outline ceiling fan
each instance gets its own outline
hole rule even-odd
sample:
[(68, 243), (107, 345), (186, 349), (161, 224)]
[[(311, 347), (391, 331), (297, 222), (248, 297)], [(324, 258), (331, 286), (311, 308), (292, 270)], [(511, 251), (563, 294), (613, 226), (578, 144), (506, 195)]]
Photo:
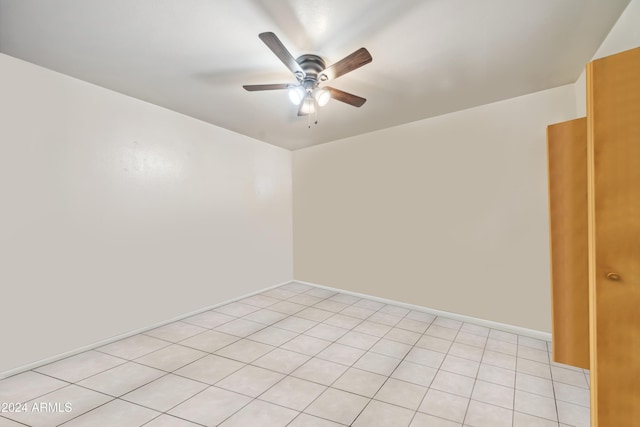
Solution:
[(244, 85), (243, 88), (248, 91), (283, 90), (287, 88), (291, 102), (298, 106), (298, 116), (305, 116), (316, 112), (318, 107), (324, 106), (332, 98), (356, 107), (361, 107), (367, 99), (327, 86), (320, 87), (321, 83), (335, 79), (347, 73), (363, 66), (371, 62), (372, 58), (370, 54), (365, 48), (361, 48), (334, 64), (328, 67), (320, 56), (311, 54), (304, 54), (295, 59), (273, 32), (259, 33), (259, 37), (296, 77), (297, 83), (249, 85)]

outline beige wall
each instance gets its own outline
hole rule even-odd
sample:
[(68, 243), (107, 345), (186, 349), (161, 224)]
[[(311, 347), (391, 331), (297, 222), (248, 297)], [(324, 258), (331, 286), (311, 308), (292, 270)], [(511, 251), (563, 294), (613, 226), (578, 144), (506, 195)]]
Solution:
[(0, 323), (2, 327), (0, 359), (0, 373), (251, 292), (292, 279), (291, 152), (0, 54), (0, 290)]
[(546, 156), (546, 125), (575, 118), (575, 96), (573, 84), (554, 89), (297, 151), (293, 155), (294, 278), (301, 280), (547, 332), (550, 328), (550, 302)]
[[(596, 59), (634, 48), (640, 47), (640, 0), (631, 0), (622, 14), (601, 45), (592, 59)], [(578, 117), (582, 117), (586, 116), (586, 72), (584, 71), (576, 82), (576, 99), (577, 113)]]

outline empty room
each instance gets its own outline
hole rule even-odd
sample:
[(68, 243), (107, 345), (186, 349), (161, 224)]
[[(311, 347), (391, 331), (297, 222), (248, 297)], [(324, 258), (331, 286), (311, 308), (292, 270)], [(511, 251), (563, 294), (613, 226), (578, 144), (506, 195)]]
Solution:
[(640, 0), (232, 0), (0, 0), (0, 427), (54, 427), (637, 427), (640, 423), (640, 76)]

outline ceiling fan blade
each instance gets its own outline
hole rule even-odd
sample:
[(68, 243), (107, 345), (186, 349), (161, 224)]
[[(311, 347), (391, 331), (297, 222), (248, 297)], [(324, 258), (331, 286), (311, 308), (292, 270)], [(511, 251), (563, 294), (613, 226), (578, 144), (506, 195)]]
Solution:
[(343, 91), (330, 87), (326, 87), (330, 92), (332, 98), (338, 101), (346, 103), (353, 106), (358, 107), (362, 106), (366, 101), (366, 99)]
[(243, 88), (248, 91), (256, 91), (277, 90), (287, 89), (294, 86), (296, 85), (288, 84), (261, 84), (259, 85), (243, 85)]
[(276, 35), (272, 32), (259, 33), (259, 37), (285, 65), (293, 74), (300, 74), (304, 78), (304, 72), (293, 56), (291, 54), (285, 47)]
[(322, 73), (326, 75), (329, 80), (335, 79), (347, 73), (363, 66), (373, 61), (369, 52), (365, 48), (361, 48), (356, 51), (336, 63), (325, 69)]

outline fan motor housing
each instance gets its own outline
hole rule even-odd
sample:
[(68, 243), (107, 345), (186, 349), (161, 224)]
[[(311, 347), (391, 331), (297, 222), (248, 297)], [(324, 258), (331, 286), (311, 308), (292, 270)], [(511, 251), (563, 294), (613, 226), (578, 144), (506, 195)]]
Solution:
[(298, 63), (305, 73), (306, 77), (310, 77), (314, 80), (318, 80), (318, 75), (326, 68), (326, 64), (324, 60), (319, 56), (311, 54), (307, 54), (297, 57), (296, 62)]

